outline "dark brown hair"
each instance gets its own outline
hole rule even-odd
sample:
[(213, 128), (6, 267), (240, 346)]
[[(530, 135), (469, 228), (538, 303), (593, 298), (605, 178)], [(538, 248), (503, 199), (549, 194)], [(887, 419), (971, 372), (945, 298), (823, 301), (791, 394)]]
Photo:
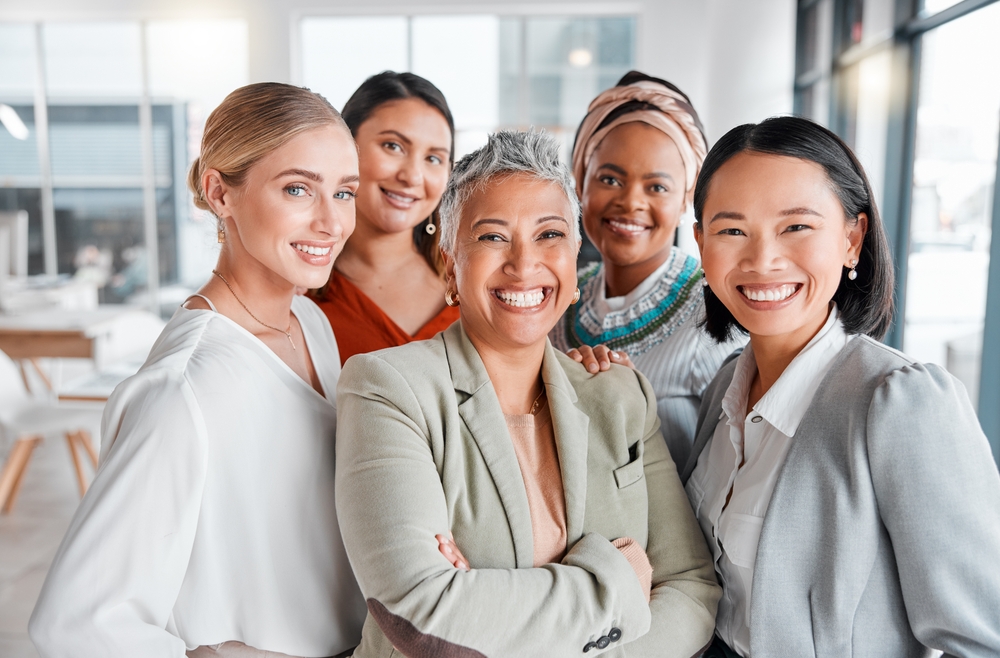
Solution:
[[(365, 80), (343, 106), (343, 117), (353, 136), (358, 129), (379, 106), (392, 101), (416, 97), (440, 112), (446, 121), (450, 131), (452, 140), (449, 162), (454, 164), (455, 134), (454, 120), (444, 95), (437, 87), (423, 77), (407, 72), (384, 71)], [(440, 229), (439, 206), (422, 222), (413, 229), (414, 244), (433, 270), (443, 277), (444, 266), (439, 247), (440, 230), (428, 235), (426, 228), (429, 223)]]
[[(867, 215), (868, 223), (856, 269), (857, 279), (849, 280), (847, 268), (843, 269), (840, 284), (832, 299), (837, 304), (845, 330), (851, 334), (865, 334), (880, 340), (889, 328), (893, 318), (894, 267), (886, 233), (877, 209), (870, 184), (862, 166), (852, 151), (836, 134), (809, 120), (797, 117), (774, 117), (757, 124), (745, 124), (732, 129), (722, 137), (708, 153), (696, 185), (694, 203), (697, 230), (703, 230), (703, 213), (713, 177), (720, 167), (737, 154), (747, 152), (793, 157), (818, 164), (823, 168), (843, 208), (846, 221), (856, 223), (861, 212)], [(725, 341), (736, 332), (748, 333), (707, 286), (704, 290), (706, 309), (705, 329), (719, 342)]]

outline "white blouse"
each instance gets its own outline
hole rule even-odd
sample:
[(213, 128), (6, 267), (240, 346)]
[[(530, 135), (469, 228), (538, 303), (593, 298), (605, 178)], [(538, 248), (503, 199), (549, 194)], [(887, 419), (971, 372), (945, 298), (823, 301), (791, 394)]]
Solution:
[(733, 379), (722, 401), (722, 411), (714, 434), (702, 452), (686, 487), (692, 506), (712, 550), (723, 591), (717, 614), (717, 634), (740, 655), (749, 656), (749, 634), (752, 585), (758, 542), (772, 492), (798, 426), (808, 409), (815, 393), (835, 358), (853, 337), (845, 332), (834, 305), (823, 327), (792, 361), (772, 386), (747, 415), (746, 410), (751, 384), (757, 372), (752, 347), (748, 345), (738, 358)]
[(326, 317), (311, 300), (296, 296), (291, 307), (300, 324), (326, 398), (316, 392), (256, 337), (220, 313), (180, 308), (162, 332), (140, 372), (117, 387), (104, 412), (101, 466), (57, 553), (28, 628), (42, 656), (182, 658), (186, 649), (236, 640), (260, 649), (298, 656), (332, 656), (358, 644), (366, 606), (349, 565), (339, 531), (334, 502), (335, 389), (341, 368), (335, 339)]

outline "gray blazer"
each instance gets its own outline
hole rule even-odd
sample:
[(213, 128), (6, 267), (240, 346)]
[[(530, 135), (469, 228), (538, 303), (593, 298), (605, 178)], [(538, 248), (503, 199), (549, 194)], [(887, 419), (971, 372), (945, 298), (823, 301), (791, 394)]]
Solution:
[[(699, 652), (712, 636), (719, 590), (708, 551), (659, 430), (655, 395), (644, 378), (620, 366), (595, 376), (548, 345), (542, 367), (564, 485), (569, 550), (561, 563), (533, 568), (532, 525), (525, 486), (500, 405), (483, 363), (459, 323), (431, 339), (348, 359), (338, 385), (336, 503), (347, 552), (370, 610), (355, 657), (489, 657), (664, 656), (687, 658)], [(608, 540), (628, 536), (645, 548), (654, 570), (652, 600), (648, 605), (630, 564)], [(457, 570), (439, 553), (435, 536), (450, 531), (473, 568), (468, 572)]]
[[(754, 658), (798, 656), (877, 656), (910, 657), (924, 655), (930, 647), (955, 656), (1000, 656), (1000, 479), (987, 442), (962, 385), (939, 366), (919, 364), (866, 336), (858, 336), (838, 355), (799, 426), (775, 486), (759, 540), (750, 608), (750, 653)], [(694, 448), (681, 478), (686, 482), (713, 434), (721, 413), (721, 402), (736, 370), (734, 360), (722, 368), (704, 396)]]

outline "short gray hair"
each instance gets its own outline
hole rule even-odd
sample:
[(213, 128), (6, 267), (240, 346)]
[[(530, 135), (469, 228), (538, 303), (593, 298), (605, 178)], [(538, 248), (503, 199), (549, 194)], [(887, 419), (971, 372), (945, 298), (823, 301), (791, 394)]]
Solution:
[(463, 207), (474, 192), (480, 191), (493, 179), (499, 176), (523, 173), (539, 180), (552, 182), (560, 186), (570, 203), (572, 216), (569, 220), (572, 228), (573, 239), (580, 241), (579, 215), (580, 205), (569, 169), (559, 160), (559, 143), (545, 132), (527, 131), (500, 131), (490, 135), (486, 145), (460, 159), (455, 165), (450, 179), (441, 201), (440, 210), (441, 235), (440, 246), (446, 252), (452, 252), (454, 247)]

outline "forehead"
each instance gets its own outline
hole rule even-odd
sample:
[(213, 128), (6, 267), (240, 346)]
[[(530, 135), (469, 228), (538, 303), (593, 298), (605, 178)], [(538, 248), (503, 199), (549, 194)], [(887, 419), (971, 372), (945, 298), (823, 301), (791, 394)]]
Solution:
[(287, 142), (276, 148), (259, 160), (251, 169), (251, 174), (266, 174), (288, 168), (318, 169), (320, 173), (340, 176), (357, 173), (358, 164), (357, 151), (349, 132), (342, 126), (332, 124), (305, 131), (296, 135)]
[(533, 220), (548, 216), (558, 216), (572, 223), (572, 206), (563, 188), (559, 183), (540, 179), (525, 173), (514, 173), (495, 176), (473, 190), (463, 207), (462, 216), (462, 224), (468, 226), (470, 222), (486, 217), (511, 221), (523, 219)]
[(800, 206), (805, 207), (835, 205), (840, 208), (840, 202), (834, 191), (833, 185), (822, 166), (814, 162), (789, 156), (746, 152), (742, 152), (735, 155), (718, 168), (710, 182), (705, 201), (706, 215), (716, 211), (749, 208), (766, 211)]
[(620, 166), (631, 165), (635, 168), (666, 169), (683, 168), (683, 162), (678, 148), (672, 139), (659, 129), (640, 121), (633, 121), (615, 127), (603, 138), (596, 148), (589, 164), (591, 168), (599, 167), (603, 164), (610, 162)]
[(396, 130), (406, 133), (412, 140), (421, 139), (429, 141), (444, 140), (450, 143), (451, 131), (443, 114), (436, 108), (419, 98), (410, 97), (386, 102), (376, 107), (365, 121), (360, 125), (359, 132), (366, 129), (376, 133), (385, 130)]

